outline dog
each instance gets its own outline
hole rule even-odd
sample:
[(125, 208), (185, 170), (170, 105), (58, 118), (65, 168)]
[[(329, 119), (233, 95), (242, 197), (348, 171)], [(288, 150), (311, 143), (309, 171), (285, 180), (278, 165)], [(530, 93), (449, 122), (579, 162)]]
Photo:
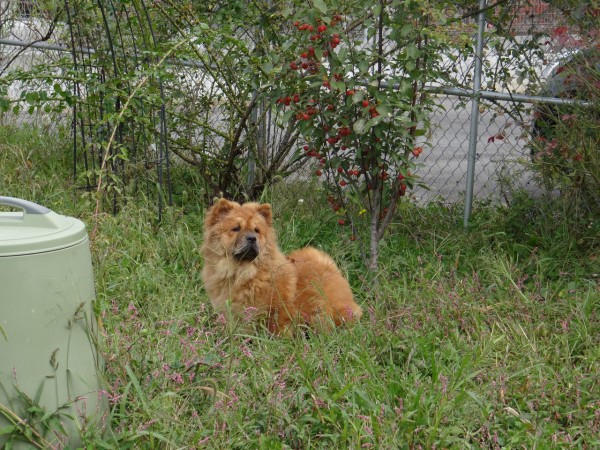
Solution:
[(201, 250), (204, 258), (202, 273), (205, 288), (216, 312), (221, 313), (230, 321), (241, 321), (251, 311), (264, 320), (268, 329), (275, 334), (289, 334), (294, 332), (294, 325), (308, 324), (314, 328), (327, 327), (333, 323), (337, 326), (356, 321), (362, 316), (362, 310), (354, 300), (350, 286), (331, 257), (325, 253), (312, 247), (307, 247), (294, 251), (288, 256), (284, 255), (279, 248), (273, 222), (271, 205), (251, 202), (242, 204), (221, 198), (207, 212), (204, 223), (204, 239)]

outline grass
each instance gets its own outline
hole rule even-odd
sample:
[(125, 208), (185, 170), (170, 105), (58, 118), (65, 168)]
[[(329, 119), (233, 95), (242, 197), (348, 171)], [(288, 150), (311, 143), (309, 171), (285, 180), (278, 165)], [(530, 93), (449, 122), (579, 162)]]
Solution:
[(481, 205), (475, 208), (471, 229), (463, 230), (461, 208), (432, 205), (424, 207), (409, 206), (384, 241), (379, 272), (371, 275), (364, 270), (346, 230), (331, 219), (315, 186), (276, 187), (263, 196), (274, 205), (281, 246), (285, 250), (308, 244), (321, 246), (332, 254), (347, 274), (366, 315), (356, 327), (294, 338), (274, 338), (262, 331), (250, 336), (232, 330), (213, 314), (200, 280), (202, 206), (188, 202), (168, 209), (159, 227), (152, 203), (142, 196), (130, 197), (118, 215), (93, 216), (95, 202), (85, 193), (72, 189), (67, 156), (58, 153), (59, 143), (48, 147), (34, 130), (0, 129), (0, 184), (3, 194), (35, 200), (61, 213), (82, 218), (95, 233), (92, 242), (97, 292), (97, 310), (105, 325), (101, 343), (110, 403), (110, 432), (88, 432), (83, 438), (90, 448), (263, 448), (597, 448), (600, 444), (600, 285), (600, 222), (569, 213), (569, 201), (544, 202), (517, 195), (510, 208)]

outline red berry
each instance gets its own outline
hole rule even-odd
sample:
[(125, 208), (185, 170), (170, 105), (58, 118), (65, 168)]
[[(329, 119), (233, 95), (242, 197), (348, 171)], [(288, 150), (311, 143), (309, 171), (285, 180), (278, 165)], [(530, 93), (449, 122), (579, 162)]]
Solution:
[(343, 180), (342, 179), (339, 183), (340, 186), (342, 187), (346, 186), (347, 183)]
[(368, 100), (363, 100), (362, 103), (363, 107), (365, 107), (365, 108), (369, 106), (369, 104), (370, 104)]
[(320, 33), (322, 33), (327, 30), (327, 26), (323, 24), (322, 24), (317, 27), (317, 31)]
[(348, 89), (346, 92), (346, 95), (349, 96), (353, 96), (355, 93), (356, 92), (352, 89)]
[(290, 64), (290, 68), (293, 70), (297, 70), (298, 68), (297, 63), (295, 62), (291, 62)]
[(322, 171), (320, 170), (316, 170), (315, 173), (317, 176), (321, 176), (322, 175)]
[(339, 218), (338, 223), (340, 226), (344, 226), (345, 225), (345, 221), (344, 219), (340, 219)]
[(343, 167), (339, 166), (341, 167), (338, 167), (337, 171), (339, 172), (337, 173), (341, 173), (340, 174), (344, 172), (344, 171)]

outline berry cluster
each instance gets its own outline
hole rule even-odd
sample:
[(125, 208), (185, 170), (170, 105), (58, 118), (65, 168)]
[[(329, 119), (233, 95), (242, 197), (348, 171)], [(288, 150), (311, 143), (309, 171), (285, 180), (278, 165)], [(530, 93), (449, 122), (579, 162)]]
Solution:
[[(355, 68), (357, 63), (350, 59), (349, 52), (340, 49), (347, 40), (342, 38), (344, 21), (342, 16), (337, 14), (330, 18), (323, 17), (309, 20), (298, 20), (293, 23), (298, 34), (293, 57), (284, 63), (283, 72), (286, 81), (284, 94), (276, 102), (297, 125), (307, 144), (298, 150), (304, 157), (316, 159), (315, 175), (326, 179), (327, 184), (338, 200), (329, 202), (336, 214), (344, 214), (344, 209), (339, 206), (347, 203), (340, 196), (358, 192), (382, 190), (388, 199), (404, 197), (408, 186), (412, 186), (412, 176), (403, 163), (402, 175), (397, 163), (405, 151), (385, 123), (389, 115), (389, 108), (381, 104), (385, 99), (375, 86), (360, 83)], [(423, 149), (416, 146), (411, 153), (416, 159)], [(345, 223), (344, 219), (339, 219), (340, 226)], [(352, 184), (353, 190), (344, 189)], [(391, 152), (397, 153), (390, 157)]]

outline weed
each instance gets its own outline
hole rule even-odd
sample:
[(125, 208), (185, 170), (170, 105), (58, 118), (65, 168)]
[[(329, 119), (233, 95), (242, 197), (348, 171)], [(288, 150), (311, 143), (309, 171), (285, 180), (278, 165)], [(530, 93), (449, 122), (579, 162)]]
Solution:
[(92, 243), (99, 312), (104, 325), (100, 346), (106, 362), (111, 431), (85, 436), (87, 446), (102, 448), (501, 448), (598, 447), (600, 433), (600, 335), (599, 242), (596, 218), (576, 219), (560, 199), (541, 203), (517, 196), (509, 208), (477, 205), (469, 231), (463, 230), (461, 212), (452, 207), (407, 205), (384, 238), (378, 274), (365, 273), (353, 243), (335, 222), (327, 219), (326, 197), (313, 185), (280, 185), (264, 193), (264, 200), (273, 203), (282, 248), (286, 251), (307, 244), (320, 246), (332, 253), (348, 276), (365, 315), (358, 325), (324, 334), (310, 332), (295, 338), (274, 338), (262, 329), (248, 334), (231, 328), (212, 313), (200, 279), (202, 206), (188, 205), (169, 208), (158, 226), (152, 206), (141, 196), (129, 200), (118, 215), (92, 217), (93, 200), (72, 191), (43, 148), (38, 148), (28, 157), (39, 174), (27, 180), (13, 175), (18, 167), (24, 173), (21, 144), (15, 141), (13, 151), (0, 153), (4, 193), (38, 201), (61, 213), (97, 221), (98, 230)]

